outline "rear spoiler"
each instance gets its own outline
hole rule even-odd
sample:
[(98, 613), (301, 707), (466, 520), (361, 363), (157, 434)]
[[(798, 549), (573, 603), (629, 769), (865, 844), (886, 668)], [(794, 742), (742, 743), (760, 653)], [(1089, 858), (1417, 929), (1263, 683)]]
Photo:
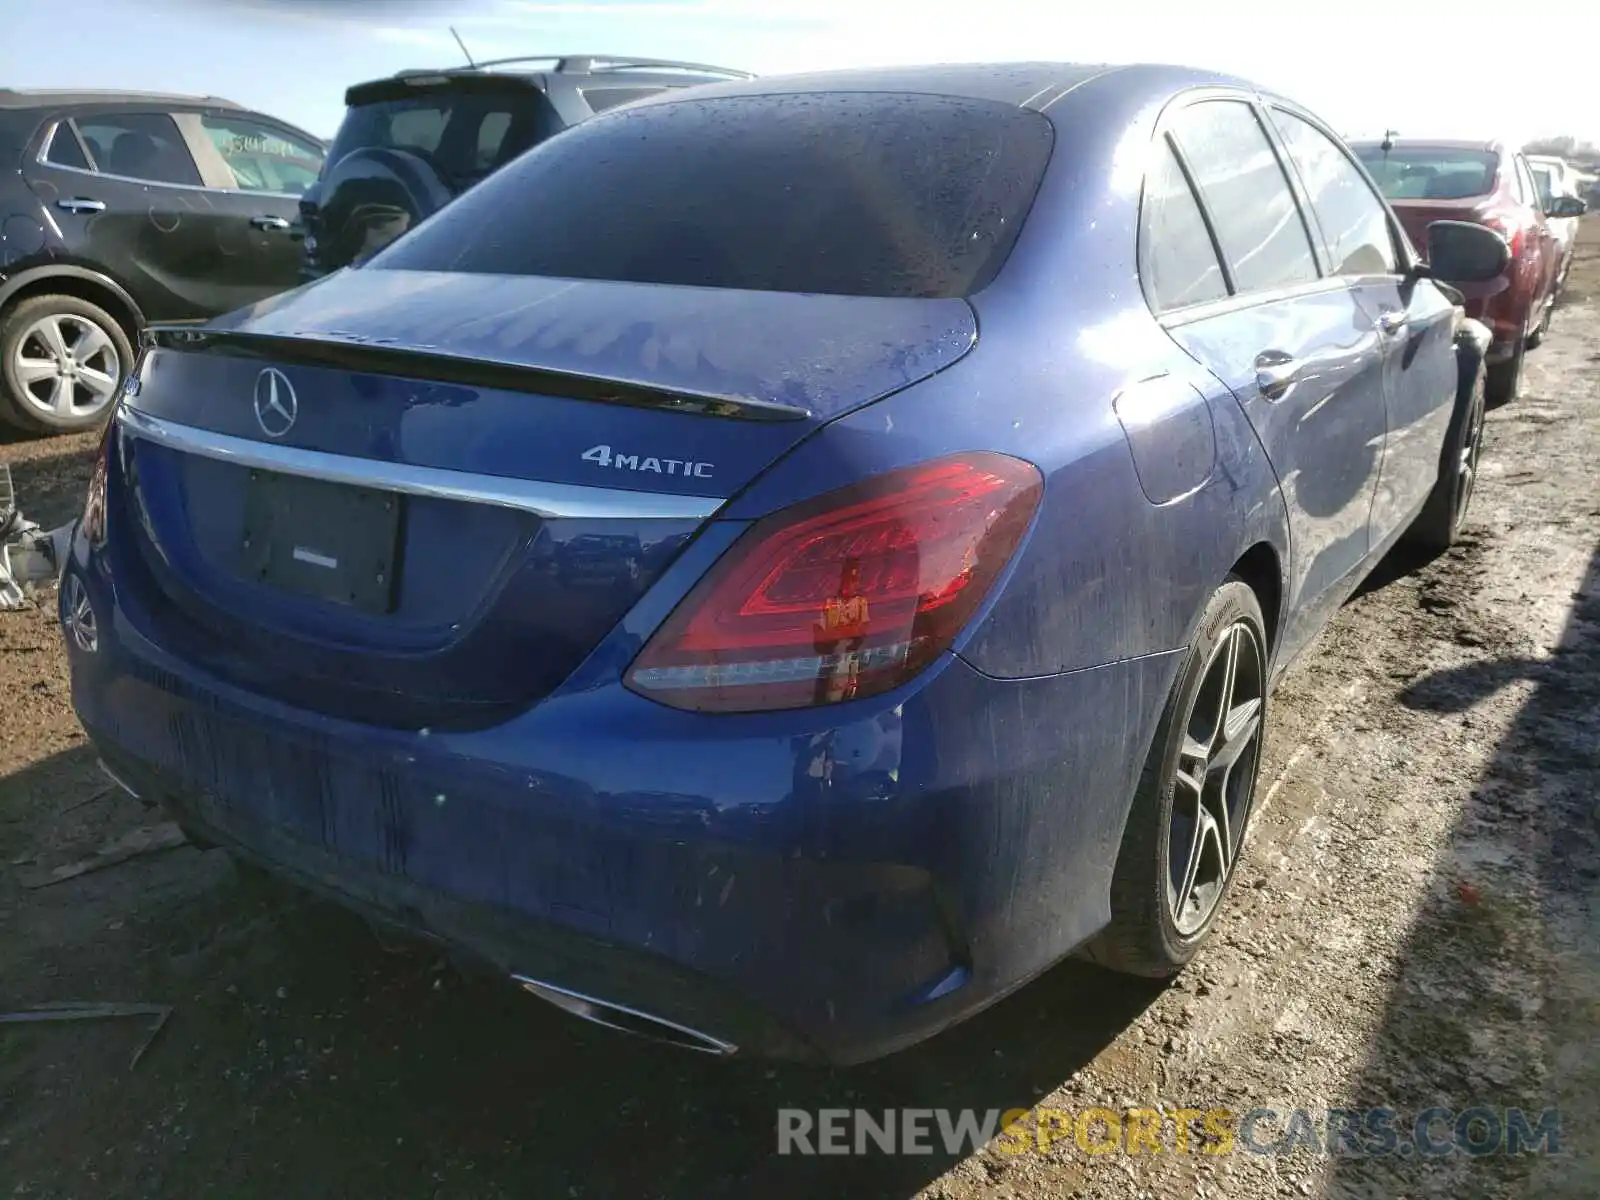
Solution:
[(654, 387), (636, 381), (575, 374), (538, 367), (324, 334), (290, 336), (214, 329), (186, 324), (157, 324), (144, 329), (143, 346), (187, 353), (206, 353), (398, 377), (463, 386), (550, 395), (617, 405), (761, 422), (804, 420), (812, 415), (807, 408), (750, 397), (696, 393)]
[(389, 101), (402, 100), (434, 88), (447, 87), (453, 92), (543, 92), (542, 80), (534, 74), (476, 72), (469, 69), (445, 69), (436, 71), (409, 71), (396, 76), (353, 85), (345, 92), (345, 103), (348, 108)]

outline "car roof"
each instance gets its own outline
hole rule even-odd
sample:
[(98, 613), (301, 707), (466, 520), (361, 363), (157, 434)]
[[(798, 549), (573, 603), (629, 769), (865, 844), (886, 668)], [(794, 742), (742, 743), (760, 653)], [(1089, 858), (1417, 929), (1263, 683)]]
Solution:
[(1055, 107), (1059, 100), (1093, 82), (1096, 102), (1114, 93), (1119, 101), (1150, 102), (1194, 87), (1219, 86), (1265, 94), (1254, 84), (1227, 75), (1162, 64), (1123, 64), (1019, 61), (987, 63), (964, 63), (845, 69), (770, 76), (701, 86), (692, 90), (666, 93), (634, 102), (629, 108), (741, 95), (837, 92), (891, 92), (931, 94), (1033, 107), (1058, 120), (1065, 106)]
[[(1490, 153), (1505, 153), (1508, 144), (1501, 140), (1408, 137), (1387, 139), (1387, 144), (1392, 148), (1420, 148), (1466, 150)], [(1383, 146), (1386, 140), (1378, 138), (1354, 139), (1348, 143), (1352, 146)]]
[(70, 107), (105, 104), (132, 103), (136, 104), (199, 105), (243, 110), (244, 106), (222, 97), (157, 92), (81, 89), (34, 89), (0, 88), (0, 109), (20, 109)]

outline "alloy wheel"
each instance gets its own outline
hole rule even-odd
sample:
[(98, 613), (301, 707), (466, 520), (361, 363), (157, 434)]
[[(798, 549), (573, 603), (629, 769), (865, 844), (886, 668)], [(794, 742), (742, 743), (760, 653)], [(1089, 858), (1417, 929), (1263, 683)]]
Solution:
[(61, 604), (63, 625), (79, 649), (87, 653), (94, 653), (98, 647), (97, 619), (86, 587), (77, 573), (68, 573), (64, 579)]
[(1261, 639), (1252, 624), (1240, 619), (1227, 628), (1219, 638), (1204, 671), (1184, 729), (1174, 781), (1169, 831), (1167, 897), (1170, 916), (1179, 935), (1191, 938), (1206, 926), (1219, 904), (1238, 857), (1256, 783), (1265, 692), (1265, 657)]
[(73, 313), (58, 313), (41, 318), (26, 329), (12, 351), (11, 373), (19, 388), (22, 402), (59, 420), (89, 418), (110, 404), (116, 394), (122, 369), (115, 343), (109, 333), (88, 317)]

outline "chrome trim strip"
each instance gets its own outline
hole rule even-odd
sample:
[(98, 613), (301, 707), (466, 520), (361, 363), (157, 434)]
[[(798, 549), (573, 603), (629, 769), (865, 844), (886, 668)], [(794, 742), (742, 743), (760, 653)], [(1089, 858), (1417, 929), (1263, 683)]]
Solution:
[(126, 400), (118, 407), (116, 419), (128, 433), (179, 451), (220, 461), (343, 484), (529, 512), (548, 519), (648, 519), (705, 520), (726, 503), (722, 498), (637, 492), (598, 487), (525, 480), (338, 455), (225, 435), (162, 419), (129, 405)]
[(102, 759), (97, 759), (98, 768), (103, 775), (133, 799), (142, 799), (139, 792), (122, 778)]
[[(524, 990), (571, 1014), (604, 1027), (661, 1041), (688, 1050), (720, 1056), (728, 1056), (738, 1051), (735, 1044), (709, 1034), (643, 1011), (593, 997), (519, 974), (513, 974), (510, 978)], [(607, 1019), (607, 1014), (612, 1012), (636, 1019), (644, 1028), (638, 1028)], [(648, 1030), (653, 1026), (662, 1031), (653, 1034)], [(669, 1038), (668, 1033), (679, 1035)]]

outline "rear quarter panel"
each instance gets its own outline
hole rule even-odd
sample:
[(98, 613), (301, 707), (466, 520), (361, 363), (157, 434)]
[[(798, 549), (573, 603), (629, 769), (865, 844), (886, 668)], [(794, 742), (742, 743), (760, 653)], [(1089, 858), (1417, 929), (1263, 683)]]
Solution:
[[(1138, 210), (1146, 151), (1166, 92), (1153, 102), (1142, 93), (1095, 95), (1100, 120), (1071, 122), (1058, 117), (1053, 161), (1011, 259), (995, 284), (974, 299), (981, 332), (975, 351), (938, 376), (840, 419), (817, 433), (728, 507), (726, 517), (753, 517), (878, 471), (961, 450), (993, 449), (1035, 462), (1047, 481), (1044, 499), (1028, 539), (984, 618), (969, 630), (957, 650), (978, 670), (1001, 679), (1046, 676), (1185, 646), (1207, 600), (1245, 549), (1264, 541), (1287, 563), (1286, 512), (1264, 453), (1229, 391), (1182, 350), (1155, 321), (1144, 300), (1136, 269)], [(1143, 426), (1120, 399), (1149, 390), (1143, 382), (1165, 378), (1158, 390), (1193, 401), (1169, 403)], [(1166, 472), (1136, 470), (1133, 445), (1150, 465), (1203, 453), (1210, 427), (1213, 461)]]

